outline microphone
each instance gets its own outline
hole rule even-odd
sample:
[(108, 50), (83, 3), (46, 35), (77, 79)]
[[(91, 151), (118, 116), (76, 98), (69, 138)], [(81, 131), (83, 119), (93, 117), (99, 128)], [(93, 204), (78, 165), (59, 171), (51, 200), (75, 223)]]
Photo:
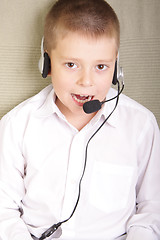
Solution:
[[(88, 114), (96, 112), (100, 110), (103, 104), (112, 100), (119, 97), (119, 96), (122, 92), (124, 88), (124, 81), (122, 81), (122, 87), (120, 91), (118, 89), (118, 94), (114, 97), (110, 99), (100, 102), (100, 101), (96, 99), (91, 101), (89, 101), (83, 104), (83, 108), (84, 112)], [(119, 82), (118, 80), (118, 84), (119, 86)]]
[(83, 109), (85, 113), (89, 114), (97, 111), (100, 110), (103, 103), (104, 102), (100, 102), (100, 101), (96, 99), (96, 100), (89, 101), (83, 104)]

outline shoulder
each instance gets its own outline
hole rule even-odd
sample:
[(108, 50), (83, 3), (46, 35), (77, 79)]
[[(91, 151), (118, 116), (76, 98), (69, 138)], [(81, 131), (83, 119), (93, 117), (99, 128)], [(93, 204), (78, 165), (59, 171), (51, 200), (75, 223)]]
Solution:
[(47, 97), (52, 90), (52, 85), (49, 85), (43, 89), (37, 94), (30, 98), (24, 101), (18, 105), (10, 111), (5, 115), (2, 118), (0, 122), (6, 122), (11, 120), (14, 121), (14, 120), (20, 123), (20, 122), (25, 120), (26, 119), (33, 113), (37, 111), (44, 103)]
[(154, 115), (151, 111), (141, 104), (134, 100), (123, 94), (122, 94), (120, 98), (119, 104), (120, 110), (128, 113), (128, 117), (131, 119), (132, 116), (133, 120), (137, 119), (140, 120), (141, 118), (142, 122), (144, 120), (151, 120), (155, 119)]
[[(118, 105), (116, 111), (116, 116), (119, 127), (123, 126), (125, 129), (130, 128), (128, 129), (133, 129), (133, 132), (135, 129), (139, 129), (139, 131), (149, 128), (153, 128), (158, 127), (157, 122), (153, 113), (148, 109), (139, 103), (127, 96), (123, 94), (122, 94), (119, 96), (119, 100)], [(112, 89), (111, 88), (110, 95), (113, 96), (117, 94), (116, 90)]]

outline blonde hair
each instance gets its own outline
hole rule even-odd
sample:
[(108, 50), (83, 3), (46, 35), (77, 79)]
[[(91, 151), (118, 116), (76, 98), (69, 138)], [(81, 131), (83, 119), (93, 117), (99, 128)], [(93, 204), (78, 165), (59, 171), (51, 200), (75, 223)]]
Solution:
[(89, 36), (97, 38), (103, 35), (113, 38), (115, 38), (117, 49), (117, 53), (119, 48), (120, 42), (120, 28), (119, 21), (116, 14), (109, 4), (104, 0), (58, 0), (53, 6), (47, 15), (45, 20), (44, 33), (44, 49), (49, 52), (56, 47), (57, 40), (58, 36), (65, 37), (67, 33), (72, 32), (77, 32), (87, 36)]

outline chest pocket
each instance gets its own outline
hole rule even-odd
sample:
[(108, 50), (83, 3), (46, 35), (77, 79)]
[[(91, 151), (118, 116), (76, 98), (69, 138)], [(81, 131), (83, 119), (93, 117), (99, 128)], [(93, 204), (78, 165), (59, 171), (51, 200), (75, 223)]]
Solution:
[(114, 212), (122, 209), (126, 207), (129, 198), (129, 194), (131, 189), (132, 180), (133, 176), (134, 168), (129, 166), (122, 166), (116, 165), (100, 162), (96, 162), (93, 168), (93, 172), (91, 180), (89, 198), (90, 203), (96, 207), (97, 208), (108, 213)]

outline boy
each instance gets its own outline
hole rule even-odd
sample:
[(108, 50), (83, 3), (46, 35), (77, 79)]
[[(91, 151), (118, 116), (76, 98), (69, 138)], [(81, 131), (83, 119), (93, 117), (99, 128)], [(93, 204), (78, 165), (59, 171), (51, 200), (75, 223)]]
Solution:
[[(156, 121), (152, 113), (137, 103), (123, 95), (119, 96), (111, 87), (116, 66), (116, 61), (118, 54), (120, 34), (118, 19), (112, 8), (103, 0), (59, 0), (52, 8), (46, 18), (44, 34), (44, 50), (45, 54), (44, 63), (45, 75), (51, 74), (52, 84), (30, 99), (21, 104), (2, 118), (0, 125), (0, 236), (2, 240), (61, 239), (78, 240), (86, 239), (99, 240), (103, 239), (108, 240), (119, 239), (136, 240), (140, 239), (151, 240), (160, 240), (160, 193), (159, 189), (160, 173), (160, 135)], [(101, 109), (93, 109), (90, 114), (86, 114), (83, 109), (84, 104), (97, 99), (101, 102), (107, 99), (112, 99), (116, 94), (116, 98), (103, 105)]]

